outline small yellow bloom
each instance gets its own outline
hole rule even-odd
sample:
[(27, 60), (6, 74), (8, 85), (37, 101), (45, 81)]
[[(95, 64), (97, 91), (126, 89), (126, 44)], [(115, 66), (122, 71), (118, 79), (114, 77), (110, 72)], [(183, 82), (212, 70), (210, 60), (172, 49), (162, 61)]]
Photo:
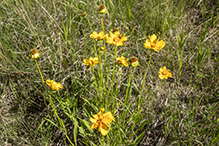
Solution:
[(36, 59), (40, 56), (40, 53), (35, 49), (33, 49), (29, 52), (31, 52), (31, 56), (30, 54), (31, 60)]
[(117, 58), (119, 64), (123, 65), (127, 67), (128, 67), (128, 60), (130, 59), (126, 59), (125, 61), (125, 57), (121, 56), (121, 58)]
[(93, 32), (90, 36), (90, 38), (95, 39), (101, 40), (106, 38), (106, 34), (105, 36), (103, 31), (102, 31), (99, 33), (98, 33), (94, 31)]
[(86, 12), (82, 12), (82, 16), (86, 16)]
[(154, 34), (151, 36), (149, 36), (149, 40), (148, 38), (144, 44), (145, 49), (146, 48), (156, 50), (154, 51), (159, 52), (159, 50), (160, 50), (165, 46), (165, 42), (163, 40), (159, 41), (158, 40), (156, 35)]
[(123, 46), (125, 44), (124, 41), (127, 41), (127, 36), (126, 38), (125, 34), (119, 34), (121, 35), (115, 34), (110, 32), (110, 36), (108, 38), (108, 34), (106, 38), (106, 43), (108, 43), (112, 45), (121, 46)]
[(130, 63), (132, 67), (137, 67), (139, 63), (137, 58), (136, 57), (132, 57), (130, 61), (128, 62)]
[(46, 83), (51, 89), (52, 90), (56, 90), (63, 89), (63, 85), (62, 87), (61, 83), (58, 83), (52, 80), (47, 79), (46, 82)]
[(99, 63), (98, 57), (93, 57), (95, 58), (91, 57), (88, 59), (90, 60), (86, 59), (82, 60), (85, 62), (82, 64), (86, 65), (90, 65), (90, 67), (96, 66), (94, 65), (98, 63)]
[(102, 14), (106, 14), (108, 12), (104, 5), (100, 5), (99, 8), (99, 13)]
[(159, 78), (162, 79), (168, 79), (169, 76), (171, 79), (172, 75), (170, 72), (170, 70), (166, 70), (166, 66), (162, 67), (164, 68), (160, 68), (159, 73)]
[(104, 136), (107, 135), (108, 131), (108, 127), (107, 129), (108, 126), (111, 130), (110, 125), (110, 124), (112, 121), (116, 121), (115, 120), (111, 112), (106, 112), (108, 113), (103, 114), (104, 110), (104, 108), (101, 108), (99, 113), (94, 115), (93, 114), (93, 118), (90, 118), (90, 120), (93, 124), (90, 127), (90, 128), (95, 129), (98, 127), (98, 131)]

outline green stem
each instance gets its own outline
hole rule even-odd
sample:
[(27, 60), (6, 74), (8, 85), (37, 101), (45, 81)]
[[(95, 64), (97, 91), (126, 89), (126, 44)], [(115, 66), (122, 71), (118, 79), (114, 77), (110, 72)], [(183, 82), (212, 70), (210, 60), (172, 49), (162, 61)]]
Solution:
[[(90, 26), (90, 28), (93, 34), (93, 29), (91, 24), (88, 18), (87, 17), (86, 15), (85, 17), (88, 22)], [(94, 50), (94, 54), (96, 57), (96, 52), (95, 39), (93, 41), (94, 45), (94, 49), (93, 52)]]
[(85, 54), (84, 58), (87, 58), (87, 42), (85, 32), (83, 30), (84, 40), (84, 46)]
[(143, 114), (140, 115), (145, 115), (146, 111), (147, 112), (151, 105), (155, 97), (155, 95), (156, 95), (159, 88), (163, 80), (164, 79), (162, 79), (159, 85), (152, 98), (151, 102), (150, 102), (148, 107)]
[(43, 83), (44, 86), (45, 84), (45, 83), (40, 69), (36, 59), (35, 58), (35, 62), (36, 64), (41, 77), (41, 79)]
[(99, 52), (98, 50), (99, 54), (98, 52), (99, 57), (97, 58), (99, 58), (100, 72), (99, 71), (100, 79), (100, 86), (97, 87), (99, 87), (101, 102), (102, 100), (102, 96), (103, 82), (103, 77), (102, 64), (101, 59), (102, 61), (101, 56), (100, 47), (101, 47), (99, 44)]
[(138, 105), (138, 110), (139, 110), (141, 103), (141, 96), (142, 96), (145, 83), (146, 78), (148, 71), (151, 60), (153, 52), (154, 52), (154, 49), (151, 53), (148, 65), (146, 71), (146, 73), (145, 73), (142, 85), (140, 94), (139, 98), (138, 102), (139, 100)]
[[(113, 76), (112, 83), (113, 81), (114, 83), (115, 73), (115, 66), (117, 55), (117, 45), (116, 45), (114, 50), (114, 54), (113, 65)], [(111, 86), (113, 86), (113, 83), (112, 84)]]
[(58, 115), (53, 102), (51, 96), (51, 92), (49, 95), (49, 101), (54, 112), (58, 119), (60, 125), (63, 129), (65, 131), (63, 131), (65, 134), (68, 140), (72, 146), (74, 146), (74, 145), (71, 141), (67, 134), (67, 131), (63, 122)]
[[(41, 77), (41, 79), (43, 83), (43, 85), (47, 92), (48, 92), (48, 90), (45, 86), (45, 82), (42, 75), (41, 71), (38, 64), (37, 59), (35, 59), (35, 62)], [(46, 98), (43, 98), (45, 106), (46, 105), (47, 106), (45, 99)], [(46, 100), (48, 100), (47, 97)]]
[[(105, 73), (108, 73), (106, 72), (107, 70), (107, 59), (106, 48), (105, 41), (103, 41), (104, 45), (104, 53), (105, 57), (104, 61), (105, 61), (104, 65), (105, 69)], [(106, 85), (108, 84), (105, 84), (104, 89), (106, 89)], [(104, 79), (107, 80), (107, 77)], [(105, 75), (105, 74), (104, 73), (104, 75)]]
[(125, 112), (126, 105), (128, 101), (128, 97), (130, 97), (130, 94), (129, 93), (131, 88), (130, 87), (131, 80), (132, 76), (133, 67), (132, 67), (130, 72), (128, 84), (126, 91), (125, 101), (123, 107), (123, 109), (122, 120)]
[[(95, 85), (96, 90), (98, 98), (101, 97), (99, 95), (97, 82), (94, 71), (94, 67), (92, 67), (92, 71)], [(99, 102), (102, 103), (102, 101)]]
[[(104, 40), (103, 39), (104, 49), (105, 61), (104, 65), (105, 69), (106, 72), (107, 67), (106, 66), (107, 60), (106, 49), (106, 45)], [(104, 33), (105, 35), (104, 24), (104, 20), (102, 15), (102, 30)], [(104, 86), (104, 89), (106, 89), (106, 84), (102, 85)], [(106, 78), (106, 80), (107, 80), (107, 79)], [(106, 99), (107, 99), (107, 98), (106, 97)]]
[(102, 16), (102, 29), (104, 33), (104, 20)]
[(87, 17), (86, 15), (85, 17), (89, 24), (92, 32), (93, 32), (93, 29), (91, 24), (88, 18)]
[(95, 57), (96, 55), (96, 43), (95, 39), (93, 39), (93, 44), (94, 48), (93, 51)]
[[(117, 45), (116, 45), (114, 50), (114, 54), (113, 65), (113, 76), (111, 82), (110, 87), (107, 98), (109, 96), (110, 92), (114, 93), (112, 92), (113, 90), (114, 80), (115, 76), (115, 72), (116, 68), (115, 70), (115, 64), (117, 56)], [(112, 101), (113, 95), (114, 94), (111, 94), (110, 101)], [(111, 90), (112, 90), (112, 91), (111, 92)]]
[(113, 105), (112, 107), (113, 109), (116, 103), (117, 94), (118, 90), (118, 86), (120, 74), (120, 69), (122, 68), (119, 68), (118, 71), (117, 76), (116, 89), (115, 93), (115, 97), (113, 101)]

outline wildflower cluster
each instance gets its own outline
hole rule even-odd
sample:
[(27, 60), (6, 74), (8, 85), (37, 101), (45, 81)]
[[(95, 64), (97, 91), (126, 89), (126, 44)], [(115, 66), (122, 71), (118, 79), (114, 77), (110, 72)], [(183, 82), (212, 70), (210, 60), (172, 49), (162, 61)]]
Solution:
[[(95, 94), (97, 94), (95, 104), (91, 106), (100, 108), (99, 114), (95, 114), (91, 117), (89, 119), (92, 124), (90, 127), (92, 129), (97, 129), (104, 137), (109, 133), (108, 128), (113, 130), (110, 125), (115, 119), (113, 115), (109, 109), (116, 106), (117, 99), (118, 87), (120, 74), (124, 65), (128, 69), (130, 69), (130, 74), (128, 80), (128, 84), (126, 90), (125, 100), (123, 104), (123, 110), (120, 121), (120, 125), (124, 122), (127, 111), (128, 100), (131, 95), (132, 77), (132, 73), (136, 68), (139, 64), (138, 58), (133, 56), (130, 59), (121, 55), (121, 57), (117, 56), (118, 50), (117, 52), (117, 48), (124, 46), (128, 38), (117, 29), (119, 28), (114, 28), (112, 32), (110, 31), (105, 34), (104, 29), (103, 16), (102, 19), (102, 25), (103, 30), (99, 32), (93, 31), (91, 24), (88, 19), (86, 12), (81, 13), (87, 20), (91, 28), (90, 38), (93, 39), (93, 56), (88, 59), (83, 59), (83, 65), (89, 66), (92, 70), (94, 83), (92, 86), (95, 85)], [(151, 55), (146, 72), (144, 77), (140, 95), (139, 100), (141, 106), (141, 96), (143, 92), (145, 82), (153, 51), (158, 52), (165, 47), (165, 43), (163, 40), (159, 40), (155, 34), (154, 34), (149, 37), (144, 44), (144, 48), (152, 49)], [(48, 94), (50, 104), (56, 116), (61, 127), (70, 143), (73, 145), (68, 137), (67, 132), (63, 123), (57, 112), (52, 99), (51, 94), (63, 88), (62, 84), (49, 79), (46, 79), (46, 85), (52, 90), (49, 90), (50, 94)], [(159, 77), (163, 82), (163, 79), (167, 79), (173, 75), (166, 68), (165, 66), (159, 70)], [(37, 63), (37, 58), (41, 55), (36, 49), (32, 49), (30, 56), (32, 60), (35, 59), (36, 64), (40, 73), (44, 86), (45, 84), (42, 74)], [(100, 5), (99, 10), (99, 14), (107, 14), (108, 12), (104, 5)], [(114, 54), (109, 51), (110, 45), (113, 45), (114, 49)], [(113, 70), (110, 69), (110, 64), (114, 65), (113, 66)], [(112, 100), (113, 106), (109, 106), (109, 104)], [(105, 109), (109, 112), (104, 113)], [(69, 118), (74, 120), (78, 118), (76, 118)], [(100, 47), (96, 50), (96, 46)], [(66, 114), (69, 116), (73, 114)], [(153, 97), (151, 102), (153, 101), (154, 97)], [(71, 111), (69, 108), (67, 111)], [(102, 56), (105, 55), (105, 58)], [(96, 44), (98, 41), (98, 45)]]
[[(90, 38), (98, 41), (105, 42), (108, 44), (113, 45), (115, 46), (113, 64), (113, 72), (112, 74), (113, 76), (110, 88), (104, 90), (109, 90), (108, 95), (109, 96), (110, 91), (114, 90), (113, 89), (113, 85), (115, 76), (115, 72), (116, 68), (115, 61), (117, 60), (119, 67), (123, 66), (128, 67), (129, 65), (133, 68), (138, 66), (139, 64), (138, 58), (134, 57), (134, 56), (130, 59), (123, 56), (119, 57), (117, 57), (117, 47), (119, 47), (124, 46), (126, 41), (128, 40), (125, 34), (121, 34), (118, 28), (114, 28), (112, 32), (110, 30), (109, 32), (105, 34), (104, 32), (104, 28), (103, 26), (103, 31), (98, 32), (94, 31), (90, 34)], [(89, 119), (93, 123), (91, 126), (92, 130), (98, 128), (98, 130), (103, 136), (107, 135), (108, 131), (107, 126), (111, 129), (109, 125), (113, 120), (114, 122), (114, 118), (111, 112), (106, 112), (108, 113), (103, 114), (105, 108), (101, 108), (99, 113), (92, 116), (94, 117)], [(103, 74), (102, 65), (102, 57), (100, 52), (98, 56), (99, 57), (91, 57), (88, 59), (83, 59), (84, 65), (89, 65), (91, 68), (95, 66), (95, 64), (100, 63), (97, 67), (99, 73), (95, 74), (93, 74), (95, 79), (96, 74), (102, 76), (97, 78), (103, 81), (100, 81), (100, 86), (102, 86), (103, 82), (104, 82), (102, 74)], [(144, 43), (144, 47), (155, 51), (158, 52), (163, 48), (165, 47), (165, 43), (163, 40), (159, 40), (155, 34), (152, 35), (148, 37), (150, 38), (145, 40), (147, 41)], [(167, 71), (165, 66), (159, 70), (159, 78), (163, 80), (163, 79), (167, 79), (168, 77), (172, 77), (172, 74), (171, 74), (168, 69)], [(132, 73), (132, 69), (131, 69), (128, 86), (126, 94), (124, 106), (127, 104), (128, 96), (128, 87), (129, 89)], [(99, 10), (99, 14), (104, 14), (108, 12), (104, 5), (100, 5)], [(98, 89), (98, 81), (94, 81), (96, 85), (96, 89), (99, 94), (98, 93), (101, 102), (102, 101), (101, 90), (102, 92), (102, 87)], [(105, 62), (108, 61), (106, 54), (107, 49), (106, 49), (105, 45), (99, 47), (99, 51), (104, 51), (105, 55)], [(96, 54), (95, 50), (96, 46), (94, 40), (94, 54)], [(147, 73), (148, 69), (147, 67), (146, 73), (144, 79), (145, 82), (145, 80)], [(143, 83), (141, 91), (143, 91), (144, 86), (144, 81)], [(107, 104), (107, 100), (106, 98), (105, 104)], [(148, 67), (149, 67), (150, 62), (149, 60)], [(116, 91), (116, 95), (117, 93), (117, 89), (115, 89)], [(152, 56), (153, 51), (150, 55)], [(117, 81), (117, 86), (118, 84), (118, 79)], [(115, 103), (115, 99), (114, 102), (112, 103)], [(108, 107), (108, 105), (105, 106)], [(103, 23), (103, 18), (102, 21)], [(88, 22), (90, 25), (89, 21)], [(119, 71), (118, 74), (119, 76)], [(111, 97), (110, 100), (111, 102)]]

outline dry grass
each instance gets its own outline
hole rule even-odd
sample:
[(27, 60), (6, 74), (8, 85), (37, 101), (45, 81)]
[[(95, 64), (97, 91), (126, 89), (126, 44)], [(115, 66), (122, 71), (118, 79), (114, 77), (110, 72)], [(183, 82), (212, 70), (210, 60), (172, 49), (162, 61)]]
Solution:
[[(82, 99), (95, 99), (95, 92), (91, 85), (91, 73), (82, 64), (84, 58), (90, 57), (92, 50), (92, 41), (89, 37), (91, 32), (86, 20), (81, 17), (81, 12), (86, 11), (94, 29), (98, 31), (101, 26), (101, 20), (96, 11), (101, 3), (109, 9), (109, 16), (105, 16), (105, 22), (106, 32), (116, 27), (128, 36), (128, 41), (124, 47), (117, 52), (119, 56), (126, 52), (128, 57), (135, 56), (139, 58), (140, 66), (134, 70), (134, 77), (133, 81), (136, 85), (132, 90), (131, 101), (139, 95), (141, 84), (150, 55), (150, 50), (143, 48), (143, 44), (149, 35), (154, 33), (160, 36), (166, 43), (165, 48), (159, 53), (154, 53), (146, 81), (144, 97), (147, 101), (143, 107), (146, 110), (153, 95), (159, 84), (158, 73), (159, 68), (165, 65), (173, 74), (173, 78), (163, 83), (156, 95), (151, 107), (142, 119), (149, 122), (131, 138), (130, 143), (145, 130), (145, 134), (138, 145), (142, 146), (155, 145), (159, 146), (168, 145), (217, 145), (219, 133), (218, 113), (219, 103), (219, 90), (218, 86), (219, 80), (219, 52), (218, 43), (219, 37), (218, 33), (219, 21), (219, 1), (213, 1), (163, 1), (118, 1), (117, 4), (108, 2), (96, 1), (65, 1), (19, 0), (6, 0), (0, 3), (0, 49), (0, 91), (1, 95), (0, 102), (0, 145), (69, 145), (63, 133), (46, 119), (55, 120), (52, 110), (45, 105), (42, 93), (44, 93), (39, 74), (35, 65), (28, 56), (31, 49), (36, 48), (40, 51), (42, 56), (38, 61), (44, 77), (64, 82), (63, 100), (67, 97), (74, 104), (77, 100), (77, 104), (72, 106), (77, 108), (77, 119), (87, 119), (85, 108), (95, 112), (89, 104)], [(130, 69), (124, 69), (119, 84), (119, 97), (123, 102)], [(60, 116), (64, 119), (69, 136), (73, 141), (74, 124), (56, 104)], [(88, 140), (78, 133), (77, 145), (86, 145), (81, 142)], [(134, 102), (131, 111), (135, 111), (136, 102)], [(108, 46), (108, 50), (113, 52), (113, 48)], [(119, 105), (118, 112), (123, 109)], [(99, 143), (97, 139), (93, 139), (95, 143)], [(136, 125), (137, 130), (141, 123)], [(129, 126), (134, 123), (130, 122)]]

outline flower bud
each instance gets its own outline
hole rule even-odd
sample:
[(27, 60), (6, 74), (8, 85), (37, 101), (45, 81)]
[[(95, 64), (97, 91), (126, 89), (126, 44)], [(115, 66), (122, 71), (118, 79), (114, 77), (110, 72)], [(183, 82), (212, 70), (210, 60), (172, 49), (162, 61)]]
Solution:
[(104, 5), (100, 5), (99, 8), (99, 13), (102, 14), (106, 14), (108, 12)]
[(137, 67), (139, 64), (138, 59), (136, 57), (132, 57), (130, 61), (128, 62), (130, 63), (132, 67)]
[(120, 30), (119, 32), (118, 28), (114, 28), (113, 30), (113, 34), (120, 35)]
[(86, 12), (82, 12), (82, 16), (86, 16)]
[(30, 54), (31, 60), (36, 59), (40, 56), (40, 53), (35, 49), (33, 49), (29, 52), (31, 52), (31, 56)]
[(100, 47), (100, 50), (103, 51), (104, 51), (104, 47)]

